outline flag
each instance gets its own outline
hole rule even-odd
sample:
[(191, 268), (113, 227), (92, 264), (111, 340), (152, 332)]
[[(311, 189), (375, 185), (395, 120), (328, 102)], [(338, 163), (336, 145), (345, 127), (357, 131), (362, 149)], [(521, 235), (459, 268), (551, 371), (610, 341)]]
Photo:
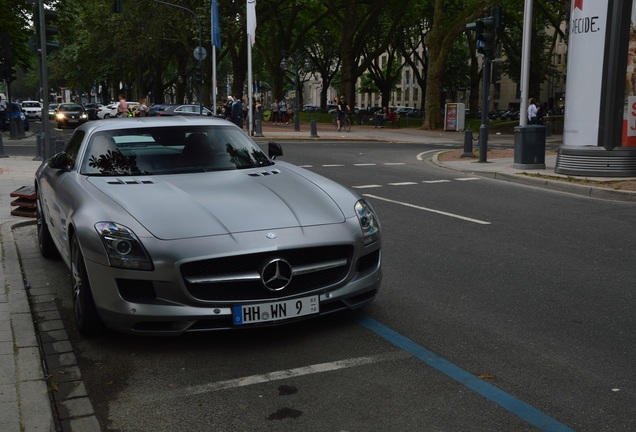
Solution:
[(219, 21), (218, 4), (217, 0), (212, 0), (212, 7), (211, 11), (212, 15), (212, 43), (220, 52), (221, 48), (221, 44), (220, 29)]
[(250, 45), (253, 45), (255, 41), (255, 32), (257, 24), (256, 19), (256, 14), (255, 10), (256, 4), (256, 0), (247, 0), (247, 32), (249, 39)]

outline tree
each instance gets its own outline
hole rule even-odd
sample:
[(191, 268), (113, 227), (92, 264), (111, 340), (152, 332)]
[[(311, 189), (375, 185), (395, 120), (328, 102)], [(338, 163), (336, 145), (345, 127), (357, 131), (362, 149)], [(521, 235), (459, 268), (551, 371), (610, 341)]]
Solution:
[(443, 77), (449, 52), (455, 41), (464, 33), (466, 24), (481, 16), (490, 6), (491, 1), (481, 0), (456, 0), (451, 2), (443, 0), (435, 0), (433, 17), (430, 30), (427, 36), (428, 59), (425, 118), (422, 128), (427, 129), (440, 129), (443, 125), (440, 100), (441, 98)]

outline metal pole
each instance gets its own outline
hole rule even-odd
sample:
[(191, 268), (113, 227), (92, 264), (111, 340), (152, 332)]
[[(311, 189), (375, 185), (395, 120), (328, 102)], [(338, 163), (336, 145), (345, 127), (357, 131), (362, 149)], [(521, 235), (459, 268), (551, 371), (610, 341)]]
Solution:
[(528, 94), (529, 88), (529, 71), (531, 42), (532, 22), (533, 0), (525, 0), (525, 4), (523, 30), (522, 47), (521, 76), (521, 103), (519, 116), (520, 118), (519, 126), (525, 126), (527, 122)]
[(44, 146), (45, 152), (43, 156), (45, 160), (53, 155), (48, 153), (45, 151), (49, 149), (50, 139), (50, 128), (48, 118), (49, 103), (48, 98), (49, 91), (48, 84), (48, 70), (47, 57), (46, 34), (46, 24), (44, 10), (43, 0), (38, 0), (38, 4), (40, 33), (40, 73), (41, 91), (43, 103), (42, 110), (42, 132), (44, 136)]
[(293, 113), (294, 113), (294, 131), (300, 131), (299, 108), (298, 106), (299, 102), (299, 67), (297, 63), (298, 59), (295, 59), (295, 65), (294, 63), (295, 73), (295, 93)]
[(479, 137), (479, 162), (487, 162), (488, 137), (489, 129), (489, 121), (488, 114), (489, 100), (490, 78), (490, 67), (491, 63), (490, 59), (490, 55), (484, 55), (483, 72), (483, 95), (482, 106), (481, 123)]

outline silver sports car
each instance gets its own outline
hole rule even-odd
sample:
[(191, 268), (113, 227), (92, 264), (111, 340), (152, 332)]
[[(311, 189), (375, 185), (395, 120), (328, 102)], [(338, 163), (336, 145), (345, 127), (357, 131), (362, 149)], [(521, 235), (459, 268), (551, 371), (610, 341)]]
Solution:
[(271, 325), (357, 308), (373, 300), (382, 280), (380, 223), (369, 203), (349, 189), (316, 174), (276, 159), (283, 154), (279, 144), (269, 143), (267, 156), (243, 131), (225, 120), (212, 118), (176, 117), (128, 119), (85, 123), (74, 132), (65, 149), (40, 166), (36, 174), (38, 238), (41, 253), (48, 258), (59, 254), (71, 270), (74, 313), (79, 331), (90, 336), (109, 328), (128, 333), (174, 335), (187, 332)]

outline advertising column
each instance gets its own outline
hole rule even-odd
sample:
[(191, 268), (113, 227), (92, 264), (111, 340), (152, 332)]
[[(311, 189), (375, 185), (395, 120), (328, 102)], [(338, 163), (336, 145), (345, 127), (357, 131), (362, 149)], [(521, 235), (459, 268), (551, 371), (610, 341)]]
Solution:
[(626, 100), (623, 125), (622, 144), (623, 147), (632, 147), (636, 146), (636, 30), (635, 26), (636, 18), (636, 0), (633, 0), (632, 7), (629, 35), (629, 40), (627, 56), (627, 67), (625, 77), (626, 88), (625, 93)]
[(598, 146), (599, 119), (603, 71), (603, 63), (608, 13), (608, 2), (596, 0), (573, 0), (572, 5), (568, 51), (567, 86), (563, 140), (565, 146)]

